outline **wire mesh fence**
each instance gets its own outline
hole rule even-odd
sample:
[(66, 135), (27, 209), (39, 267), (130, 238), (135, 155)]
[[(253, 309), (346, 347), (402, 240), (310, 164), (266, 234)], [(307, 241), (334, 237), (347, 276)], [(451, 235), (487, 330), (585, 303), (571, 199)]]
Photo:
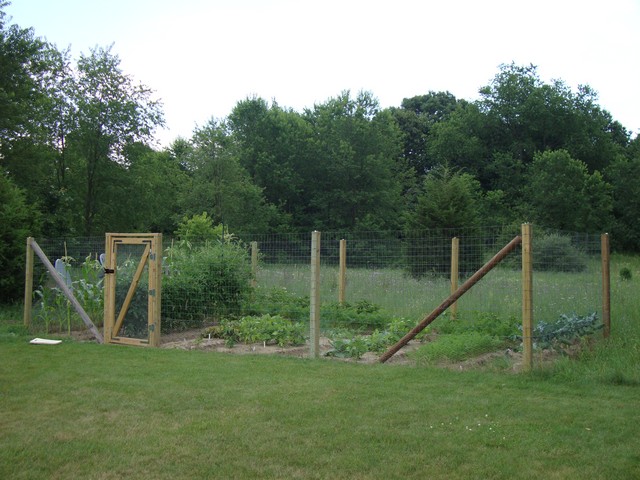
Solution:
[[(320, 323), (324, 354), (359, 357), (368, 352), (381, 353), (436, 307), (519, 232), (519, 227), (444, 229), (416, 232), (322, 232), (320, 247)], [(231, 342), (276, 342), (283, 345), (304, 342), (309, 333), (311, 272), (311, 234), (235, 234), (221, 238), (184, 241), (165, 239), (163, 255), (162, 304), (162, 332), (209, 328), (208, 333), (225, 337)], [(535, 227), (533, 247), (533, 281), (534, 343), (540, 348), (571, 343), (575, 336), (598, 328), (602, 303), (600, 236), (556, 231)], [(412, 358), (423, 363), (459, 362), (486, 353), (518, 350), (522, 310), (522, 251), (518, 248), (425, 330), (413, 344)], [(60, 270), (95, 323), (101, 325), (103, 308), (101, 255), (105, 246), (102, 238), (41, 239), (40, 246)], [(83, 327), (41, 267), (36, 268), (32, 325), (43, 330), (64, 331)]]

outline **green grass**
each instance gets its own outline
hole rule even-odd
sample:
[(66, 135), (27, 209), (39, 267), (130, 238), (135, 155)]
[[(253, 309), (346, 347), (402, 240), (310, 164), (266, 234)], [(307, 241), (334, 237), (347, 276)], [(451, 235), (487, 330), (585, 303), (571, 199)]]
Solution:
[[(354, 479), (431, 478), (640, 479), (640, 416), (640, 257), (614, 257), (612, 267), (612, 336), (606, 342), (596, 335), (577, 358), (564, 357), (552, 364), (537, 365), (532, 373), (515, 375), (501, 371), (452, 371), (435, 368), (257, 356), (233, 356), (206, 352), (134, 348), (65, 341), (59, 346), (32, 346), (22, 322), (22, 306), (0, 307), (0, 478), (23, 479), (211, 478)], [(621, 267), (629, 268), (633, 277), (626, 281), (617, 275)], [(567, 290), (555, 292), (550, 287), (547, 298), (566, 296)]]
[(24, 479), (53, 478), (243, 478), (357, 478), (449, 478), (637, 478), (640, 473), (640, 453), (637, 447), (640, 388), (600, 381), (564, 382), (538, 375), (503, 375), (483, 373), (463, 373), (385, 365), (365, 365), (275, 357), (233, 356), (193, 351), (159, 350), (66, 342), (55, 347), (27, 345), (28, 337), (1, 335), (0, 343), (0, 478)]

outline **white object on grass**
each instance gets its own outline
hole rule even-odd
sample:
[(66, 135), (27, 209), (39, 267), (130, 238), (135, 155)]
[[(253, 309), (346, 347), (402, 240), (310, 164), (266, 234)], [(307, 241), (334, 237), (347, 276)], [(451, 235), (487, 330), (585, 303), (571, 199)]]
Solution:
[(61, 343), (63, 341), (59, 340), (56, 340), (39, 338), (35, 338), (29, 342), (31, 343), (29, 344), (40, 345), (56, 345)]

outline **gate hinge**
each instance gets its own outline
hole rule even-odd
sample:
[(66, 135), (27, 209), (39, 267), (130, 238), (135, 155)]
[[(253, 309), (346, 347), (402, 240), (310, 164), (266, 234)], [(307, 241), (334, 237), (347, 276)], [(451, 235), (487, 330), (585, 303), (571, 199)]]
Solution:
[(156, 253), (152, 252), (149, 254), (149, 258), (151, 261), (155, 261), (156, 259)]
[(155, 289), (151, 289), (148, 291), (148, 295), (154, 297), (155, 297), (156, 293), (156, 290)]

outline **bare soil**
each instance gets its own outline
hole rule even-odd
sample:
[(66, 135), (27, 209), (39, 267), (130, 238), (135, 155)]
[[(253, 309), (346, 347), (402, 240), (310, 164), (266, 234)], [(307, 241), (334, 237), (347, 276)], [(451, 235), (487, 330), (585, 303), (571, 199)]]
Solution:
[[(309, 358), (309, 344), (283, 347), (273, 344), (238, 344), (228, 347), (223, 339), (202, 337), (201, 328), (182, 332), (162, 334), (160, 348), (190, 350), (200, 350), (232, 354), (271, 355), (282, 355), (300, 358)], [(522, 354), (508, 349), (500, 351), (487, 353), (462, 361), (455, 362), (447, 361), (439, 362), (436, 366), (450, 370), (458, 371), (498, 369), (502, 371), (517, 373), (522, 370)], [(324, 358), (341, 361), (368, 364), (378, 363), (379, 355), (371, 352), (366, 353), (359, 359), (324, 357), (325, 353), (332, 349), (328, 338), (320, 337), (320, 355)], [(415, 362), (406, 354), (420, 347), (421, 343), (417, 341), (411, 341), (385, 363), (389, 364), (415, 366)], [(553, 363), (560, 354), (550, 349), (536, 353), (535, 361), (538, 365)], [(96, 341), (89, 330), (73, 331), (71, 336), (78, 341)], [(570, 356), (576, 356), (584, 346), (575, 344), (564, 353)]]

